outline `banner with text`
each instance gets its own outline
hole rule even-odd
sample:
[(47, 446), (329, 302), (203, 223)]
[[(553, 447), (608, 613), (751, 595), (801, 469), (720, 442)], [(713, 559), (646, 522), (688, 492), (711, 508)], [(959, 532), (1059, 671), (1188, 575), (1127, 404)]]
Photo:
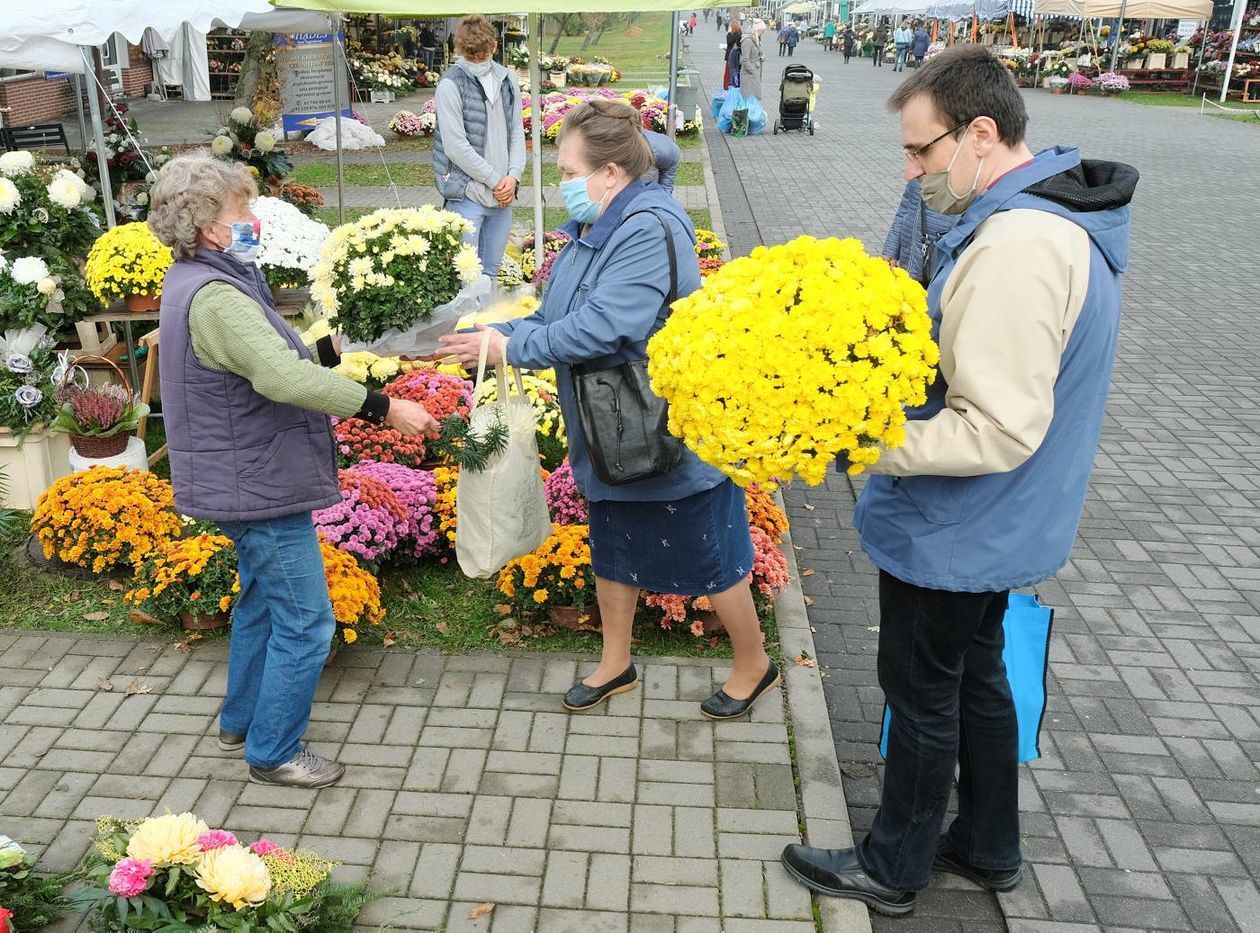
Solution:
[[(341, 101), (349, 101), (345, 71), (334, 66), (336, 58), (332, 34), (307, 33), (275, 36), (275, 55), (280, 87), (283, 116), (282, 125), (284, 133), (310, 131), (322, 120), (333, 115), (336, 108), (336, 91), (335, 80), (340, 82)], [(342, 112), (344, 117), (351, 117), (351, 111), (347, 106)]]

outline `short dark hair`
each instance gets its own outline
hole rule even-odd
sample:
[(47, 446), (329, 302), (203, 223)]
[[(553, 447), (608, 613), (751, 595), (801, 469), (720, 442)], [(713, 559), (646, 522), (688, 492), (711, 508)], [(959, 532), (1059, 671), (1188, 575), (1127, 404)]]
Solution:
[(965, 44), (940, 52), (902, 83), (888, 100), (890, 110), (901, 111), (914, 96), (925, 95), (933, 102), (944, 124), (951, 127), (970, 123), (979, 117), (986, 116), (994, 120), (1001, 141), (1011, 147), (1024, 141), (1027, 124), (1027, 110), (1014, 78), (1004, 65), (983, 45)]

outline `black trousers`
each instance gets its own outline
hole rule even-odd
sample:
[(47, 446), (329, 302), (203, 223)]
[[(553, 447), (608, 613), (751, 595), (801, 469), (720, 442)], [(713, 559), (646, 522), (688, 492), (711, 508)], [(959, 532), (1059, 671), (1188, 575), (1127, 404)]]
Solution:
[(1015, 712), (1002, 658), (1007, 592), (961, 593), (921, 588), (881, 571), (878, 679), (892, 713), (881, 805), (868, 835), (858, 847), (858, 858), (871, 877), (900, 891), (926, 888), (949, 800), (956, 761), (959, 765), (958, 814), (947, 832), (951, 843), (966, 861), (977, 868), (1004, 870), (1020, 865), (1018, 794), (1018, 734)]

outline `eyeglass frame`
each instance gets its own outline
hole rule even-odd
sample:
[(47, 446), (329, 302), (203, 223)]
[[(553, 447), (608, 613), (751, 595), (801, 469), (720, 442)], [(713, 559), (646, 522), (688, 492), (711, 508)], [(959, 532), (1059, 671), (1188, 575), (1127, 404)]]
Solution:
[(917, 164), (921, 164), (921, 157), (934, 145), (947, 137), (952, 135), (970, 125), (975, 120), (973, 119), (966, 120), (947, 130), (929, 142), (922, 146), (915, 149), (902, 148), (904, 158), (913, 160)]

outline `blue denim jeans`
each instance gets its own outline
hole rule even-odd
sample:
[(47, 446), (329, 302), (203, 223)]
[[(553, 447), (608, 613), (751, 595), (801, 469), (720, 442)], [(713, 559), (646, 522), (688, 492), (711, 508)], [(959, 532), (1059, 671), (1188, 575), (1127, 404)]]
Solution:
[(236, 544), (241, 588), (234, 609), (230, 648), (227, 693), (220, 720), (222, 730), (247, 735), (245, 757), (250, 766), (271, 769), (289, 761), (301, 748), (300, 740), (308, 726), (314, 694), (334, 636), (335, 625), (320, 548), (309, 512), (274, 519), (220, 523), (221, 530)]
[(898, 890), (918, 890), (927, 886), (950, 795), (955, 763), (959, 764), (958, 813), (947, 832), (953, 848), (969, 865), (988, 870), (1011, 870), (1021, 864), (1019, 831), (1017, 721), (1002, 656), (1007, 593), (969, 593), (938, 591), (912, 585), (881, 571), (878, 679), (892, 714), (881, 803), (868, 836), (857, 847), (858, 860), (873, 879)]
[(474, 231), (466, 237), (466, 242), (476, 247), (485, 275), (495, 278), (501, 265), (511, 231), (512, 221), (512, 210), (510, 206), (505, 208), (487, 207), (466, 198), (445, 203), (445, 208), (471, 221), (474, 225)]

